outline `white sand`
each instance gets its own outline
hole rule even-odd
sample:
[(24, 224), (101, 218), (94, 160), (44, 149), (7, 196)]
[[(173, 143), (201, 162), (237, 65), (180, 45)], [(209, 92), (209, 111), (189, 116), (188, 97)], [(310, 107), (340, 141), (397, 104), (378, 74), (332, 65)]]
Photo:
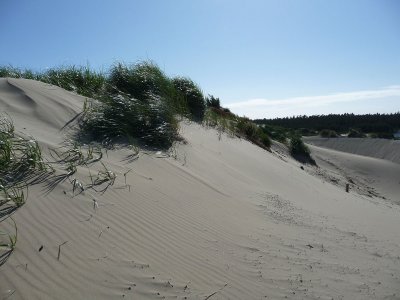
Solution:
[[(0, 298), (13, 299), (208, 299), (241, 299), (400, 299), (400, 210), (394, 199), (360, 195), (356, 190), (346, 193), (343, 186), (332, 184), (308, 167), (303, 171), (293, 159), (265, 151), (248, 142), (223, 136), (220, 141), (216, 131), (193, 124), (182, 124), (181, 133), (188, 143), (177, 145), (170, 155), (141, 152), (138, 159), (132, 162), (124, 160), (132, 151), (125, 149), (109, 151), (101, 161), (118, 175), (115, 185), (102, 194), (91, 189), (73, 197), (71, 184), (67, 179), (48, 194), (43, 184), (30, 187), (28, 202), (13, 216), (18, 225), (18, 241), (16, 250), (0, 270)], [(0, 79), (0, 110), (6, 110), (13, 119), (17, 130), (31, 134), (46, 148), (57, 148), (67, 132), (59, 130), (81, 110), (83, 98), (55, 87), (27, 80)], [(90, 181), (87, 167), (78, 167), (77, 178), (84, 182)], [(60, 259), (57, 261), (58, 245), (66, 241)], [(102, 166), (98, 163), (90, 167), (92, 175)], [(131, 190), (126, 187), (123, 174), (131, 169), (126, 178)], [(99, 203), (98, 209), (94, 209), (93, 198)]]
[(373, 157), (388, 160), (400, 164), (400, 140), (377, 139), (367, 138), (331, 138), (309, 137), (305, 137), (304, 139), (306, 143), (321, 147), (328, 148), (341, 151), (360, 155)]

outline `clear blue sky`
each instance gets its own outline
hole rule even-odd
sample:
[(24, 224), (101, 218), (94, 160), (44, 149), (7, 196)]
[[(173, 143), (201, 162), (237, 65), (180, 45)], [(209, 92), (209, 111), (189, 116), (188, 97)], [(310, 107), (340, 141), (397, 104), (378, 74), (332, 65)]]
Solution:
[(234, 112), (251, 117), (270, 117), (290, 115), (347, 112), (359, 113), (374, 112), (394, 112), (400, 110), (400, 1), (378, 0), (313, 1), (257, 0), (177, 0), (109, 1), (1, 0), (0, 5), (0, 65), (9, 64), (20, 67), (37, 69), (68, 64), (88, 64), (97, 69), (107, 69), (114, 61), (134, 62), (145, 59), (152, 59), (169, 75), (180, 75), (189, 76), (201, 86), (204, 92), (220, 97), (222, 104), (231, 108)]

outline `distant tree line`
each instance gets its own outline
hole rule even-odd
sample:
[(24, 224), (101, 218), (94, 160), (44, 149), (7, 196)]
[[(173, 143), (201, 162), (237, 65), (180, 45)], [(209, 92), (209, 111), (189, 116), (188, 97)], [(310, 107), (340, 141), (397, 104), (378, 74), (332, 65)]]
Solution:
[(261, 125), (280, 126), (288, 129), (301, 130), (305, 133), (308, 131), (315, 131), (319, 132), (323, 130), (332, 130), (338, 133), (348, 133), (352, 130), (357, 130), (366, 133), (388, 134), (391, 135), (395, 132), (400, 129), (400, 112), (389, 114), (371, 114), (357, 115), (348, 113), (344, 114), (315, 115), (311, 116), (298, 116), (270, 119), (258, 119), (254, 120), (255, 123)]

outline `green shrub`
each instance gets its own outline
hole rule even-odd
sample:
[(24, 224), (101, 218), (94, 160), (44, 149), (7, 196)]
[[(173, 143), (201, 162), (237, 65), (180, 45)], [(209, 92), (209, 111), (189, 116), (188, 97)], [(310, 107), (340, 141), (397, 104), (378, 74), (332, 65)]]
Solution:
[(250, 121), (248, 118), (239, 118), (237, 125), (238, 132), (242, 134), (246, 137), (250, 139), (254, 139), (257, 135), (258, 126)]
[(362, 138), (366, 137), (366, 135), (360, 131), (355, 129), (350, 129), (348, 136), (350, 138)]
[(309, 148), (305, 145), (300, 136), (296, 135), (295, 135), (291, 137), (289, 147), (290, 154), (297, 160), (303, 163), (308, 163), (313, 165), (317, 165), (316, 164), (315, 160), (311, 157)]
[(272, 143), (270, 137), (266, 134), (262, 132), (261, 132), (259, 137), (262, 144), (263, 145), (268, 148), (270, 148)]
[(338, 137), (338, 135), (334, 130), (324, 129), (320, 131), (319, 135), (322, 137), (327, 138), (331, 138)]
[(302, 136), (310, 136), (315, 135), (315, 131), (308, 128), (298, 128), (300, 129), (296, 130), (298, 134), (300, 134)]
[(300, 136), (293, 136), (290, 141), (289, 147), (290, 153), (293, 156), (303, 156), (308, 157), (310, 156), (310, 152), (309, 148), (305, 145)]
[(266, 125), (260, 126), (260, 127), (266, 135), (267, 134), (272, 139), (282, 143), (285, 144), (287, 143), (288, 135), (288, 129), (278, 126), (268, 125), (264, 124)]
[(190, 79), (182, 77), (176, 77), (172, 80), (174, 85), (177, 90), (183, 97), (186, 101), (189, 113), (193, 119), (199, 121), (203, 120), (206, 108), (206, 103), (203, 94), (198, 86)]

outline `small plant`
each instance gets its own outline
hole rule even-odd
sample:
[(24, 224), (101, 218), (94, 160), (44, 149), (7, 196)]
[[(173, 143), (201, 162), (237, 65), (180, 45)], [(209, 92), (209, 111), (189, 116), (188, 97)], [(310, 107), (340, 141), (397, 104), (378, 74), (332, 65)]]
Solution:
[(14, 130), (14, 126), (10, 118), (6, 115), (0, 115), (0, 178), (2, 178), (2, 184), (7, 187), (12, 186), (17, 182), (30, 174), (38, 172), (43, 172), (48, 169), (48, 165), (43, 160), (41, 150), (37, 142), (32, 138), (25, 138), (16, 136)]
[(17, 207), (19, 207), (25, 204), (26, 197), (23, 188), (15, 186), (11, 186), (10, 188), (6, 188), (2, 185), (0, 185), (0, 191), (2, 191), (5, 198), (0, 202), (2, 205), (11, 203)]
[[(13, 252), (15, 249), (18, 238), (18, 229), (16, 223), (12, 217), (9, 219), (11, 219), (14, 225), (15, 231), (15, 235), (8, 235), (8, 243), (1, 243), (0, 245), (0, 249), (2, 248), (7, 251)], [(6, 235), (6, 234), (2, 232), (2, 235)], [(1, 266), (1, 262), (0, 264)]]
[(290, 154), (297, 160), (302, 161), (300, 162), (315, 164), (315, 160), (311, 157), (309, 148), (305, 145), (300, 136), (295, 135), (291, 137), (289, 147)]
[(73, 187), (72, 193), (75, 197), (75, 191), (78, 189), (80, 189), (80, 192), (79, 193), (83, 192), (84, 190), (83, 184), (75, 178), (74, 177), (71, 181), (71, 183)]
[(115, 173), (107, 169), (107, 167), (101, 162), (102, 165), (104, 169), (103, 170), (98, 172), (97, 178), (95, 179), (94, 184), (97, 185), (101, 184), (105, 182), (110, 182), (111, 185), (113, 185), (117, 176), (116, 175)]
[[(91, 188), (95, 190), (97, 192), (102, 192), (107, 191), (108, 187), (113, 186), (117, 177), (117, 175), (113, 172), (107, 169), (107, 167), (103, 164), (105, 163), (100, 162), (103, 167), (103, 170), (98, 171), (98, 173), (96, 177), (93, 176), (89, 169), (89, 174), (91, 182), (91, 184), (87, 186), (87, 188)], [(103, 183), (107, 183), (105, 187), (100, 191), (96, 190), (96, 186), (99, 186), (105, 184)], [(129, 171), (125, 173), (124, 172), (125, 181), (125, 185), (126, 183), (126, 175)], [(82, 186), (82, 190), (83, 192), (83, 188)]]
[(91, 145), (87, 145), (86, 156), (81, 146), (76, 142), (72, 142), (67, 144), (69, 148), (62, 152), (51, 149), (51, 154), (55, 161), (53, 163), (65, 165), (65, 169), (67, 172), (66, 176), (68, 177), (72, 175), (77, 172), (77, 166), (83, 165), (87, 165), (95, 162), (101, 160), (102, 156), (102, 152), (100, 148)]
[(294, 155), (304, 155), (306, 156), (310, 154), (310, 150), (309, 149), (304, 143), (301, 138), (302, 137), (297, 136), (293, 136), (290, 141), (290, 144), (289, 149), (291, 154)]

